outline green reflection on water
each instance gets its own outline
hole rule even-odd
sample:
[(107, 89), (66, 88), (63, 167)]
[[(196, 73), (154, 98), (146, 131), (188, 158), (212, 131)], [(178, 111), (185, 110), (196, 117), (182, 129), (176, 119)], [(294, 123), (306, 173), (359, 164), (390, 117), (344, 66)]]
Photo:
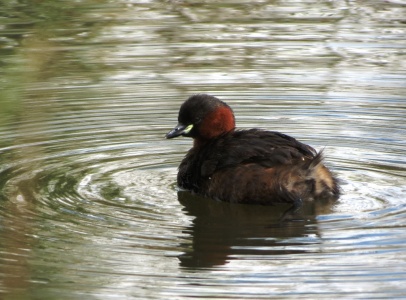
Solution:
[[(402, 58), (404, 46), (404, 8), (386, 3), (335, 1), (324, 2), (300, 1), (293, 2), (279, 1), (224, 3), (212, 2), (196, 3), (181, 1), (136, 3), (131, 1), (53, 1), (2, 1), (0, 38), (0, 90), (0, 173), (1, 290), (10, 299), (36, 298), (40, 299), (81, 298), (85, 295), (162, 296), (161, 291), (179, 285), (179, 293), (188, 288), (201, 297), (202, 288), (216, 294), (204, 280), (194, 279), (201, 290), (185, 285), (182, 267), (191, 270), (200, 264), (209, 267), (223, 263), (232, 255), (238, 271), (223, 270), (233, 280), (239, 272), (256, 275), (256, 268), (238, 269), (238, 259), (246, 254), (252, 262), (272, 270), (272, 262), (259, 250), (269, 244), (265, 238), (271, 231), (261, 226), (257, 250), (250, 251), (252, 233), (241, 227), (239, 216), (233, 217), (229, 225), (223, 216), (202, 215), (198, 205), (184, 208), (185, 216), (197, 219), (182, 221), (182, 209), (159, 181), (140, 181), (142, 188), (162, 189), (163, 195), (144, 198), (137, 193), (125, 203), (117, 204), (116, 198), (126, 198), (121, 187), (102, 176), (100, 195), (110, 205), (102, 205), (76, 194), (78, 182), (91, 172), (102, 172), (102, 167), (87, 170), (87, 164), (92, 158), (98, 166), (116, 160), (120, 169), (151, 163), (159, 170), (163, 163), (175, 169), (189, 142), (168, 146), (159, 143), (159, 138), (172, 126), (180, 102), (192, 93), (209, 91), (231, 99), (241, 113), (242, 125), (280, 126), (314, 139), (326, 128), (327, 141), (343, 132), (344, 139), (330, 142), (339, 149), (364, 115), (367, 123), (371, 116), (358, 109), (361, 104), (350, 100), (354, 95), (367, 98), (371, 95), (388, 98), (404, 95)], [(312, 218), (299, 226), (275, 228), (283, 247), (283, 233), (295, 237), (319, 231)], [(286, 256), (286, 269), (300, 270), (298, 262), (307, 260), (313, 274), (317, 274), (318, 262), (336, 263), (322, 254), (312, 261), (305, 256), (298, 257)], [(402, 119), (395, 113), (376, 129), (394, 134), (388, 124), (396, 120), (399, 132), (403, 129)], [(386, 164), (360, 163), (355, 156), (346, 169), (357, 167), (391, 170)], [(312, 277), (320, 292), (332, 293), (323, 275)], [(335, 99), (320, 101), (318, 96), (344, 93), (346, 100), (335, 106)], [(360, 284), (365, 281), (348, 271), (350, 279), (341, 276), (337, 285), (342, 286), (356, 278)], [(212, 245), (205, 242), (214, 237), (224, 256), (208, 251)], [(297, 252), (304, 254), (311, 249), (311, 239), (304, 238)], [(374, 116), (380, 113), (372, 109), (383, 102), (379, 100), (364, 108)], [(280, 110), (270, 125), (271, 106)], [(352, 154), (354, 143), (360, 137), (349, 139), (348, 153)], [(329, 251), (341, 259), (347, 259), (332, 246)], [(393, 163), (401, 164), (402, 144), (396, 143), (400, 158)], [(272, 284), (286, 286), (286, 282), (279, 282), (275, 272)], [(365, 126), (358, 131), (359, 136), (370, 134)], [(369, 143), (364, 150), (369, 153), (377, 148)], [(293, 286), (288, 286), (283, 295), (295, 292)], [(165, 180), (174, 183), (175, 170)], [(170, 230), (156, 220), (168, 220)], [(292, 250), (288, 246), (277, 250), (284, 254)], [(184, 255), (168, 255), (167, 251), (184, 252)], [(268, 278), (263, 278), (256, 291), (264, 291), (261, 287)], [(324, 121), (333, 116), (338, 111), (333, 124)], [(398, 133), (390, 143), (395, 144), (402, 134)], [(168, 202), (175, 207), (172, 211), (162, 204)], [(213, 272), (212, 282), (217, 282), (220, 276)], [(398, 167), (399, 187), (403, 169)], [(108, 149), (111, 160), (103, 159)], [(237, 288), (230, 280), (228, 289)], [(346, 157), (340, 151), (337, 161)], [(187, 238), (181, 239), (182, 231), (187, 232)], [(354, 182), (363, 176), (356, 174)], [(257, 282), (251, 278), (253, 289)], [(154, 155), (159, 146), (162, 150)]]

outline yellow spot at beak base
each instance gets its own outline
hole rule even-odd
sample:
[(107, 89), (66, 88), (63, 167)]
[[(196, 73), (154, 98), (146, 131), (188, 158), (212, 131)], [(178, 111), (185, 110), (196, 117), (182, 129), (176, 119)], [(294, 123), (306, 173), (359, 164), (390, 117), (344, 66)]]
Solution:
[(193, 126), (193, 124), (188, 125), (185, 129), (184, 128), (183, 134), (187, 134), (192, 130)]

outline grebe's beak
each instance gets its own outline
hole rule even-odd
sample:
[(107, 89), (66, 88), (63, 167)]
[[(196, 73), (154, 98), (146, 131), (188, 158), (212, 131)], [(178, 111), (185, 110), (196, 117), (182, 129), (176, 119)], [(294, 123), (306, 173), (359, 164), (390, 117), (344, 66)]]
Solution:
[(175, 128), (168, 133), (167, 133), (165, 137), (168, 139), (177, 137), (182, 135), (183, 136), (188, 136), (193, 127), (193, 125), (192, 124), (188, 125), (178, 124)]

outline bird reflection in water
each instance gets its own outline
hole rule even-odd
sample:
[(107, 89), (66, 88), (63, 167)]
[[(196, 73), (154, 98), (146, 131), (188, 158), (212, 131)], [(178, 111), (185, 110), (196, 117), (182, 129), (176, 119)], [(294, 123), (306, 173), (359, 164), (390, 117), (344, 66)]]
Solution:
[(318, 251), (314, 244), (320, 243), (320, 236), (316, 216), (320, 214), (326, 214), (331, 211), (332, 203), (309, 202), (304, 204), (299, 210), (286, 216), (286, 211), (290, 209), (289, 204), (280, 204), (272, 206), (233, 204), (213, 200), (185, 191), (178, 191), (178, 200), (184, 206), (183, 210), (186, 215), (195, 217), (191, 225), (183, 231), (190, 236), (190, 241), (184, 243), (180, 246), (186, 250), (179, 257), (181, 267), (188, 268), (208, 268), (225, 265), (231, 260), (249, 256), (256, 256), (259, 260), (269, 256), (295, 254)]

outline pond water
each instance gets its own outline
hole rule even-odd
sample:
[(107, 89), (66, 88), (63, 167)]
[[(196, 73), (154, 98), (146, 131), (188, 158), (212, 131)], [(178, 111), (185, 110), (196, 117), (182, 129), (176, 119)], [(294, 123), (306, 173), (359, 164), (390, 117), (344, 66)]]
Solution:
[[(2, 299), (174, 299), (199, 298), (224, 299), (265, 298), (342, 298), (346, 299), (403, 298), (406, 293), (406, 1), (203, 1), (48, 1), (3, 1), (0, 10), (0, 292)], [(179, 105), (190, 95), (202, 92), (211, 93), (233, 106), (239, 128), (257, 127), (285, 132), (325, 152), (327, 165), (340, 177), (343, 195), (335, 205), (305, 207), (292, 219), (279, 223), (282, 207), (266, 207), (228, 204), (200, 198), (178, 190), (175, 183), (178, 164), (191, 146), (190, 139), (165, 140), (164, 135), (176, 124)]]

